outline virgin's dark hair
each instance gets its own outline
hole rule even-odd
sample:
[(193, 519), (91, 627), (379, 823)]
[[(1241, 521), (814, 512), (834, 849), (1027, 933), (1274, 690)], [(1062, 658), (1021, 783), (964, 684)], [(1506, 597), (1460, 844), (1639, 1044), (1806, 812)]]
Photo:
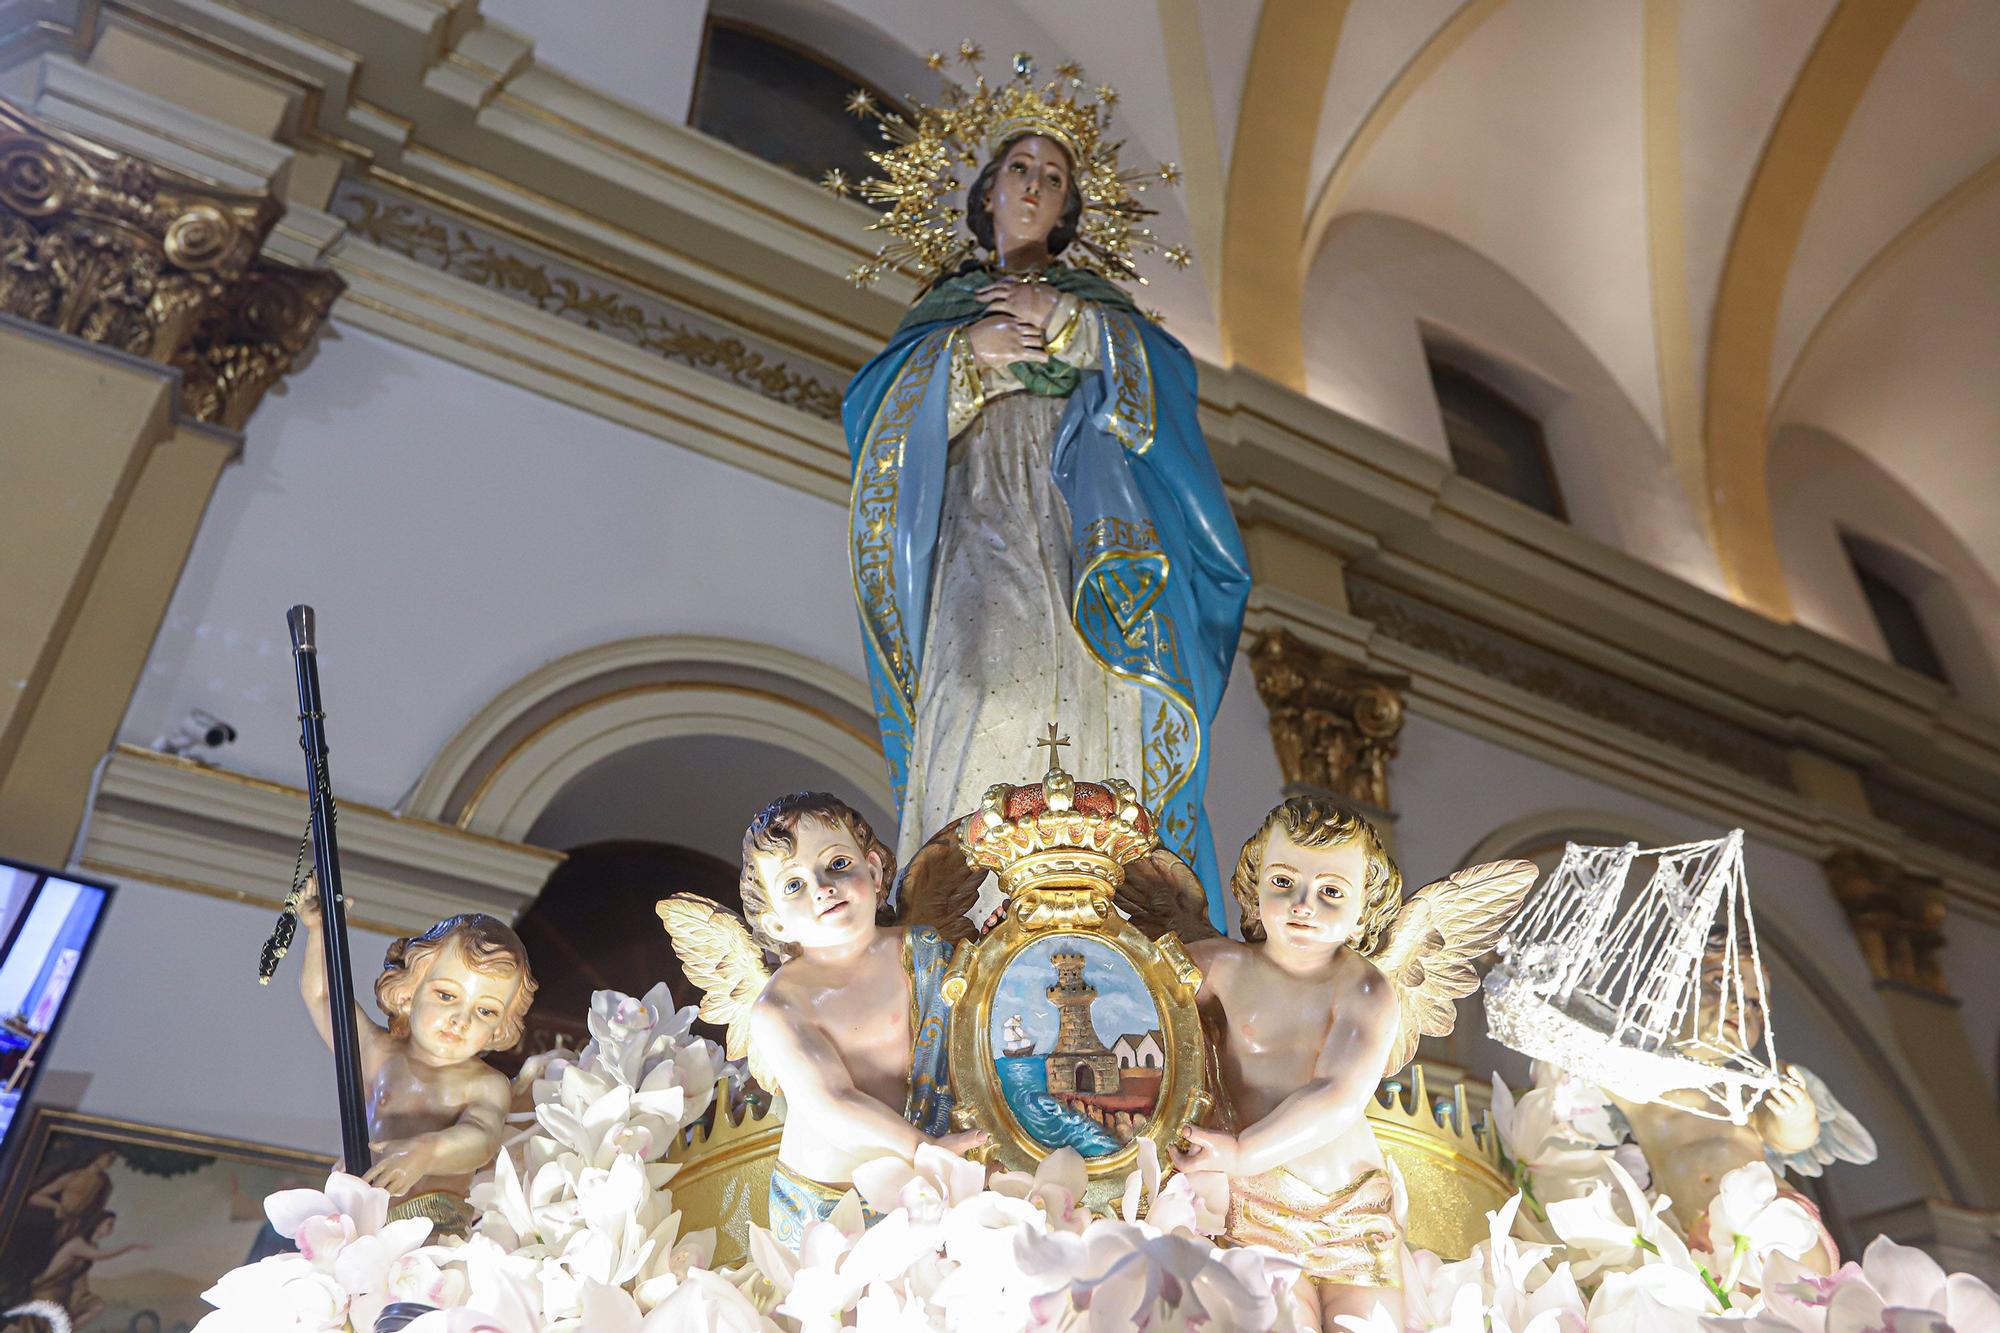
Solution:
[[(1023, 133), (1005, 141), (982, 169), (968, 192), (966, 210), (967, 225), (980, 246), (997, 256), (994, 226), (990, 203), (991, 187), (1001, 165), (1013, 148), (1031, 134)], [(1083, 202), (1075, 177), (1075, 165), (1065, 149), (1063, 154), (1067, 172), (1066, 200), (1062, 212), (1046, 240), (1051, 257), (1060, 254), (1076, 237), (1080, 223)]]

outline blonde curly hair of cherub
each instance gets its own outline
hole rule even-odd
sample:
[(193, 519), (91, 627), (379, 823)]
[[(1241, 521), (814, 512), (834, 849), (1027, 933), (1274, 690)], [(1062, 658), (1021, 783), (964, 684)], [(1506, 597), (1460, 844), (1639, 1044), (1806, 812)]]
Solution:
[(395, 1038), (408, 1036), (408, 1015), (418, 987), (423, 983), (435, 959), (455, 942), (472, 970), (494, 977), (517, 976), (519, 982), (495, 1036), (495, 1050), (508, 1050), (520, 1041), (526, 1017), (538, 985), (532, 974), (525, 946), (513, 929), (495, 917), (481, 913), (467, 913), (441, 920), (420, 935), (393, 939), (385, 955), (383, 969), (374, 986), (378, 1003), (390, 1020), (389, 1031)]
[(1315, 796), (1294, 796), (1272, 810), (1243, 847), (1230, 885), (1241, 912), (1241, 931), (1246, 940), (1264, 939), (1265, 933), (1258, 908), (1258, 884), (1269, 834), (1280, 826), (1294, 843), (1305, 848), (1329, 848), (1360, 840), (1366, 856), (1365, 899), (1353, 947), (1363, 955), (1373, 954), (1402, 903), (1402, 876), (1370, 822), (1328, 799)]
[(782, 958), (795, 951), (768, 936), (760, 921), (771, 905), (758, 858), (790, 856), (797, 848), (796, 831), (801, 821), (808, 818), (849, 833), (864, 857), (873, 852), (879, 859), (882, 873), (877, 892), (878, 911), (893, 885), (897, 862), (894, 851), (880, 840), (865, 817), (837, 797), (825, 792), (796, 792), (777, 799), (753, 816), (743, 838), (740, 889), (743, 915), (757, 945)]

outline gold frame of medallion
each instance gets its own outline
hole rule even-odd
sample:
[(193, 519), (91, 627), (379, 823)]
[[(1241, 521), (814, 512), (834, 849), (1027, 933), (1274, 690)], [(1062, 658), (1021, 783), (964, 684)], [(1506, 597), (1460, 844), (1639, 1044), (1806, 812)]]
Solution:
[[(1112, 902), (1124, 862), (1158, 844), (1155, 837), (1134, 827), (1136, 821), (1086, 814), (1070, 806), (1069, 778), (1053, 768), (1045, 782), (1050, 808), (1008, 820), (1004, 811), (1012, 787), (990, 790), (983, 812), (967, 818), (959, 839), (969, 861), (993, 863), (1009, 901), (1002, 924), (980, 940), (960, 943), (941, 986), (952, 1011), (948, 1055), (957, 1127), (983, 1129), (991, 1138), (980, 1154), (1007, 1169), (1032, 1171), (1050, 1152), (1023, 1129), (1005, 1103), (994, 1061), (991, 1030), (996, 993), (1011, 964), (1030, 946), (1046, 938), (1073, 937), (1095, 941), (1123, 959), (1139, 978), (1159, 1015), (1164, 1071), (1153, 1113), (1144, 1130), (1118, 1151), (1084, 1160), (1089, 1183), (1084, 1202), (1097, 1211), (1111, 1206), (1136, 1162), (1140, 1137), (1153, 1140), (1165, 1165), (1166, 1150), (1209, 1107), (1204, 1042), (1195, 1000), (1202, 975), (1173, 932), (1151, 940), (1117, 911)], [(1106, 785), (1128, 808), (1133, 804), (1129, 786), (1117, 781)], [(983, 848), (974, 834), (986, 834)]]

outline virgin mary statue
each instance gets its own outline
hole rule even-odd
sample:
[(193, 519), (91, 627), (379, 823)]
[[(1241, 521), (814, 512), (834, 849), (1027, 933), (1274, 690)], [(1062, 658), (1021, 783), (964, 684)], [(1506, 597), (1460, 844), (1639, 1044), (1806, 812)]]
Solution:
[[(1142, 177), (1120, 173), (1107, 131), (1110, 98), (1085, 103), (1073, 68), (1038, 86), (1026, 57), (1017, 57), (1015, 78), (991, 87), (948, 85), (945, 104), (904, 117), (876, 112), (897, 147), (874, 155), (887, 177), (863, 183), (864, 194), (892, 205), (878, 226), (900, 237), (856, 275), (864, 280), (897, 261), (937, 274), (883, 349), (847, 387), (843, 417), (853, 467), (849, 552), (882, 737), (900, 809), (899, 861), (906, 864), (926, 838), (977, 807), (992, 782), (1017, 780), (1043, 723), (1060, 722), (1074, 748), (1063, 764), (1081, 775), (1128, 778), (1158, 821), (1163, 843), (1197, 869), (1218, 929), (1223, 895), (1203, 810), (1207, 733), (1229, 676), (1250, 581), (1241, 539), (1196, 420), (1196, 373), (1188, 351), (1139, 310), (1114, 279), (1132, 277), (1131, 252), (1152, 243), (1136, 193)], [(981, 163), (961, 214), (947, 205), (951, 163)]]

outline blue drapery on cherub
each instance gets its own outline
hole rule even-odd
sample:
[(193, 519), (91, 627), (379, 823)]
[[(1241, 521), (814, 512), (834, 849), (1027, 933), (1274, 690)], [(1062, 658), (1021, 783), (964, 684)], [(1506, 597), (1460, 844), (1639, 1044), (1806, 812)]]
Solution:
[[(1051, 284), (1095, 303), (1101, 316), (1096, 370), (1080, 373), (1060, 362), (1014, 368), (1031, 392), (1069, 398), (1050, 451), (1050, 468), (1071, 515), (1070, 608), (1074, 629), (1102, 668), (1140, 687), (1145, 702), (1143, 771), (1134, 781), (1159, 822), (1163, 842), (1195, 867), (1207, 891), (1211, 919), (1222, 928), (1224, 896), (1202, 807), (1206, 770), (1206, 735), (1229, 677), (1250, 582), (1246, 554), (1196, 418), (1196, 374), (1187, 350), (1134, 308), (1122, 291), (1100, 278), (1057, 265), (1046, 273)], [(885, 348), (848, 385), (843, 412), (852, 465), (850, 557), (879, 723), (899, 810), (904, 800), (945, 478), (952, 332), (986, 313), (973, 293), (994, 279), (987, 270), (974, 270), (942, 282), (919, 302)]]

